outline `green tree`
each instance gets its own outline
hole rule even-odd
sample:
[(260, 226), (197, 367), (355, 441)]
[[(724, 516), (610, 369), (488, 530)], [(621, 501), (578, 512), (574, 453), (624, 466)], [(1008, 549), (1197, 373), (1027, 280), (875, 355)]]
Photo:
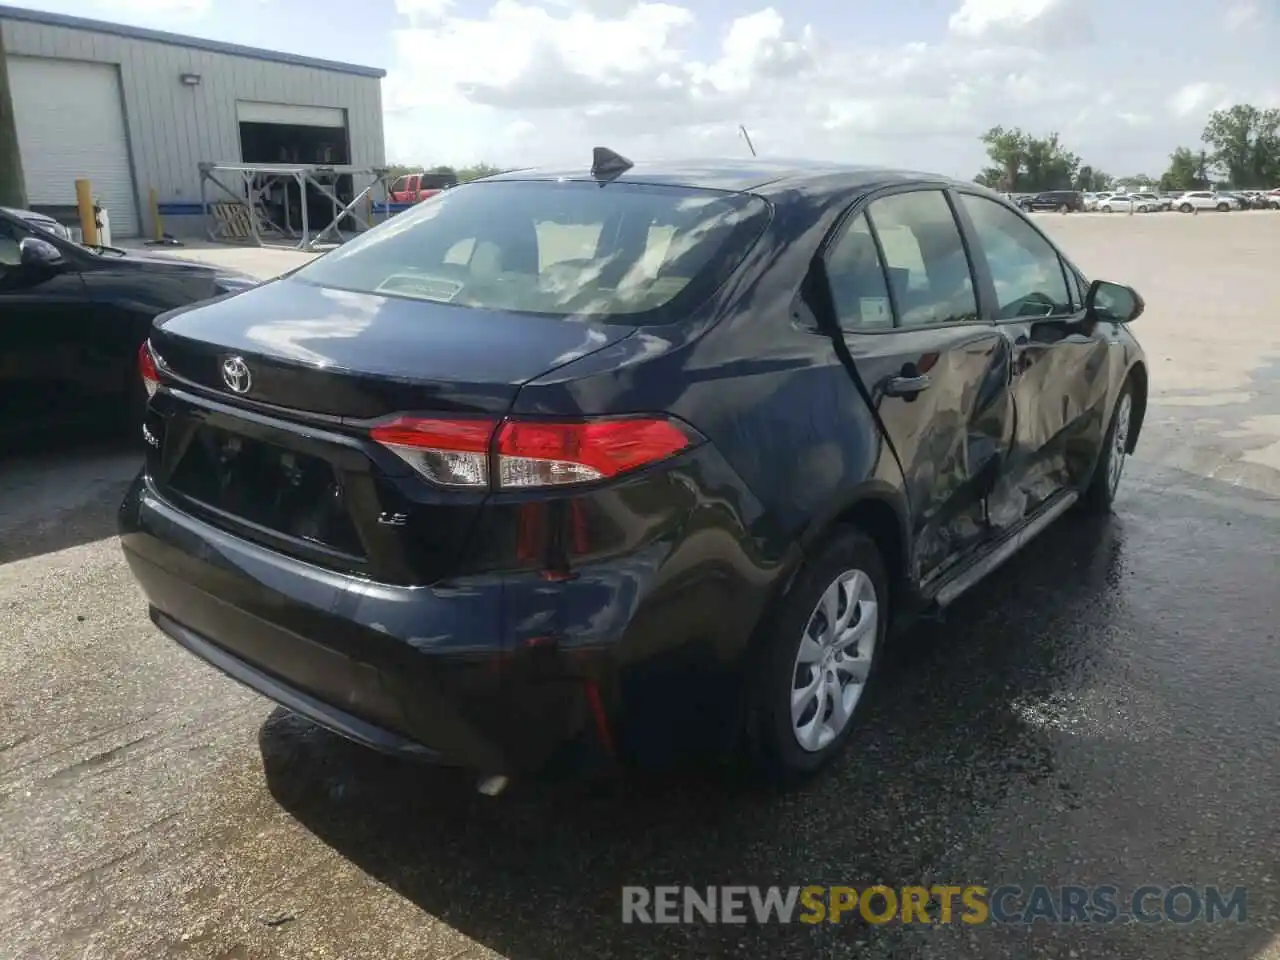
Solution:
[(1213, 149), (1208, 161), (1225, 174), (1231, 185), (1238, 188), (1271, 187), (1280, 182), (1280, 109), (1263, 110), (1249, 104), (1237, 104), (1225, 110), (1213, 111), (1200, 138)]
[(1074, 183), (1074, 189), (1086, 192), (1095, 192), (1104, 190), (1110, 187), (1112, 180), (1110, 175), (1089, 165), (1083, 165), (1078, 168)]
[(505, 171), (501, 168), (482, 162), (472, 166), (460, 168), (456, 171), (460, 182), (464, 182), (494, 175)]
[(1202, 178), (1206, 159), (1202, 153), (1198, 154), (1186, 147), (1179, 146), (1170, 155), (1168, 168), (1159, 180), (1159, 187), (1161, 191), (1169, 192), (1207, 189), (1209, 185), (1206, 178)]
[(1001, 126), (995, 126), (982, 135), (981, 139), (987, 149), (988, 156), (993, 166), (985, 169), (979, 176), (985, 185), (1008, 192), (1019, 189), (1021, 177), (1024, 169), (1029, 137), (1019, 128), (1007, 130)]
[(1080, 165), (1079, 157), (1064, 148), (1057, 133), (1052, 133), (1044, 139), (1031, 137), (1027, 139), (1025, 161), (1028, 190), (1045, 190), (1070, 188), (1076, 178)]
[(976, 181), (990, 187), (1008, 192), (1015, 191), (1035, 191), (1070, 188), (1078, 182), (1081, 165), (1079, 157), (1065, 148), (1056, 132), (1044, 137), (1036, 137), (1018, 128), (1007, 129), (996, 125), (980, 137), (986, 147), (991, 166), (985, 168), (975, 177)]

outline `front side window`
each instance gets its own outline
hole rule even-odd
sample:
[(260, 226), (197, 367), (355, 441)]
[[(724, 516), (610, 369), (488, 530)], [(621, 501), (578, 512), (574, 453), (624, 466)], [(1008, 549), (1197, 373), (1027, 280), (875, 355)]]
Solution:
[(922, 190), (887, 196), (874, 201), (868, 206), (867, 217), (881, 244), (885, 265), (903, 327), (917, 327), (976, 320), (978, 315), (974, 284), (960, 232), (944, 193), (939, 190)]
[(495, 181), (467, 184), (444, 191), (304, 267), (292, 276), (305, 282), (351, 291), (434, 301), (464, 307), (566, 317), (578, 316), (638, 324), (670, 322), (711, 294), (741, 262), (769, 221), (769, 206), (763, 199), (745, 194), (621, 182)]
[(1056, 251), (1026, 220), (999, 204), (985, 198), (969, 194), (961, 194), (961, 203), (972, 221), (995, 287), (1000, 318), (1044, 317), (1072, 313), (1072, 307), (1062, 264)]

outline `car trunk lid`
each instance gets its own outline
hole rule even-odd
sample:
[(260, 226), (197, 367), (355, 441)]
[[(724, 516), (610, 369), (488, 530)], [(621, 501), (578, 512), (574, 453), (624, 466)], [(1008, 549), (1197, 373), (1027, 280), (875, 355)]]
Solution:
[(159, 319), (150, 338), (165, 387), (153, 398), (147, 418), (148, 470), (159, 490), (205, 521), (270, 548), (326, 567), (391, 583), (433, 583), (462, 569), (467, 538), (487, 491), (437, 488), (370, 436), (371, 423), (396, 414), (478, 417), (495, 422), (505, 415), (522, 383), (628, 336), (633, 328), (453, 307), (437, 303), (334, 291), (296, 280), (284, 280)]
[[(333, 290), (289, 277), (246, 292), (169, 315), (157, 321), (151, 342), (172, 374), (235, 402), (238, 398), (323, 416), (365, 420), (407, 410), (504, 414), (522, 383), (628, 336), (633, 327), (462, 307), (424, 300)], [(236, 360), (234, 383), (225, 376), (224, 365)]]

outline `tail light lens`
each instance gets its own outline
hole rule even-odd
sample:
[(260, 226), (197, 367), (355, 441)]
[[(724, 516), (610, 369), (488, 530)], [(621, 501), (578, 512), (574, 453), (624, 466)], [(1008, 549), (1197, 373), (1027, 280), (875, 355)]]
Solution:
[(491, 456), (496, 458), (493, 474), (500, 489), (532, 489), (576, 484), (611, 478), (668, 458), (694, 445), (698, 439), (687, 427), (666, 418), (630, 418), (579, 422), (458, 420), (400, 418), (372, 429), (372, 438), (393, 451), (427, 479), (444, 487), (483, 489), (489, 486)]
[(160, 378), (157, 365), (149, 341), (144, 341), (140, 347), (138, 355), (138, 364), (139, 372), (148, 396), (153, 398), (160, 385)]

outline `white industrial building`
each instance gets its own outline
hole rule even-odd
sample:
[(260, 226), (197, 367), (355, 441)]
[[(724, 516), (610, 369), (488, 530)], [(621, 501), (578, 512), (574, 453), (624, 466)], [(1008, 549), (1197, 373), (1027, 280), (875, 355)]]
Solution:
[[(381, 93), (383, 70), (303, 57), (102, 22), (0, 5), (0, 19), (29, 206), (37, 208), (75, 205), (75, 180), (90, 179), (97, 203), (108, 212), (111, 234), (115, 238), (150, 233), (152, 190), (158, 198), (165, 232), (180, 236), (203, 232), (200, 163), (291, 163), (381, 167), (385, 162)], [(343, 185), (344, 198), (365, 184), (348, 182)]]

